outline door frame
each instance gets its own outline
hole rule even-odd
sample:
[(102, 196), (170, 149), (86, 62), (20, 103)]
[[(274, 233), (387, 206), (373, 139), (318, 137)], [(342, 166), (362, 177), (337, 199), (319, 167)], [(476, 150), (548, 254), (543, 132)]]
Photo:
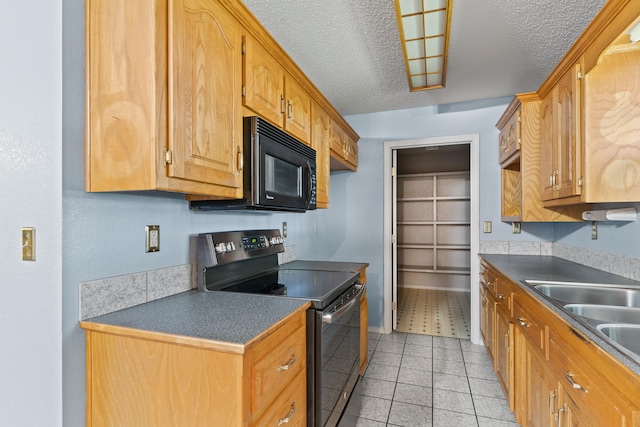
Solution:
[(384, 185), (384, 278), (383, 331), (387, 334), (392, 332), (393, 277), (392, 260), (392, 209), (393, 205), (392, 194), (392, 160), (393, 150), (434, 146), (469, 144), (470, 152), (470, 235), (471, 247), (470, 298), (471, 302), (470, 313), (470, 322), (471, 342), (475, 344), (481, 344), (479, 324), (479, 283), (477, 279), (479, 274), (479, 179), (479, 134), (468, 134), (452, 136), (390, 141), (384, 141), (384, 169), (383, 173)]

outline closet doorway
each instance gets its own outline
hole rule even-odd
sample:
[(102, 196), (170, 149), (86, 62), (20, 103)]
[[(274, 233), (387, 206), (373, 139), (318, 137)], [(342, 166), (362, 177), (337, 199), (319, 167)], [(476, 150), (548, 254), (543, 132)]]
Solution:
[(391, 328), (400, 332), (418, 333), (470, 339), (473, 334), (476, 298), (477, 284), (472, 279), (477, 257), (477, 222), (477, 160), (477, 136), (386, 142), (385, 163), (388, 155), (391, 164), (389, 200), (385, 181), (385, 211), (390, 237), (389, 263), (385, 260), (391, 270)]

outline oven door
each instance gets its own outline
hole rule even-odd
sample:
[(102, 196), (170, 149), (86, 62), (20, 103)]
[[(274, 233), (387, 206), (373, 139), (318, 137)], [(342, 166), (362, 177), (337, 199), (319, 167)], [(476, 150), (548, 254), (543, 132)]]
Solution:
[(315, 360), (311, 366), (314, 366), (313, 402), (315, 423), (308, 423), (314, 426), (336, 426), (352, 393), (359, 374), (360, 344), (360, 299), (364, 289), (364, 285), (355, 285), (327, 308), (316, 312), (315, 327)]

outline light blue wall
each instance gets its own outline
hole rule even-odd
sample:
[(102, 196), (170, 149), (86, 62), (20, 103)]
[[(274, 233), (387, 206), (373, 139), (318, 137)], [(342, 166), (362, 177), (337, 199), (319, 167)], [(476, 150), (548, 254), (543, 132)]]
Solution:
[[(3, 1), (0, 16), (0, 318), (0, 426), (62, 426), (62, 375), (61, 297), (62, 277), (61, 265), (62, 207), (62, 36), (62, 0)], [(22, 227), (35, 227), (35, 261), (22, 261)]]
[[(581, 247), (597, 251), (611, 253), (636, 258), (640, 258), (640, 222), (637, 221), (633, 222), (598, 222), (598, 240), (591, 240), (591, 222), (568, 224), (554, 224), (554, 241), (574, 246)], [(600, 204), (594, 205), (593, 209), (610, 209), (624, 207), (635, 207), (636, 211), (640, 212), (640, 204), (635, 204)]]

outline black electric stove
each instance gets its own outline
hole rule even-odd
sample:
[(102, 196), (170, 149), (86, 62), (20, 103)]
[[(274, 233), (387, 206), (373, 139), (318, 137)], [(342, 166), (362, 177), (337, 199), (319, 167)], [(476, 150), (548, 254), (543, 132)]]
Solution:
[(320, 309), (329, 305), (336, 297), (344, 292), (353, 284), (357, 277), (356, 273), (345, 272), (279, 269), (279, 268), (259, 276), (250, 278), (238, 283), (220, 288), (219, 291), (259, 294), (284, 296), (307, 300), (311, 302), (314, 308)]
[(360, 299), (364, 292), (364, 285), (360, 283), (358, 272), (279, 268), (277, 254), (284, 251), (284, 240), (278, 230), (250, 230), (230, 232), (203, 233), (197, 236), (198, 276), (198, 286), (200, 290), (260, 294), (275, 297), (295, 298), (310, 301), (312, 306), (307, 310), (306, 325), (307, 393), (307, 427), (337, 427), (347, 402), (351, 397), (359, 374), (360, 334)]

